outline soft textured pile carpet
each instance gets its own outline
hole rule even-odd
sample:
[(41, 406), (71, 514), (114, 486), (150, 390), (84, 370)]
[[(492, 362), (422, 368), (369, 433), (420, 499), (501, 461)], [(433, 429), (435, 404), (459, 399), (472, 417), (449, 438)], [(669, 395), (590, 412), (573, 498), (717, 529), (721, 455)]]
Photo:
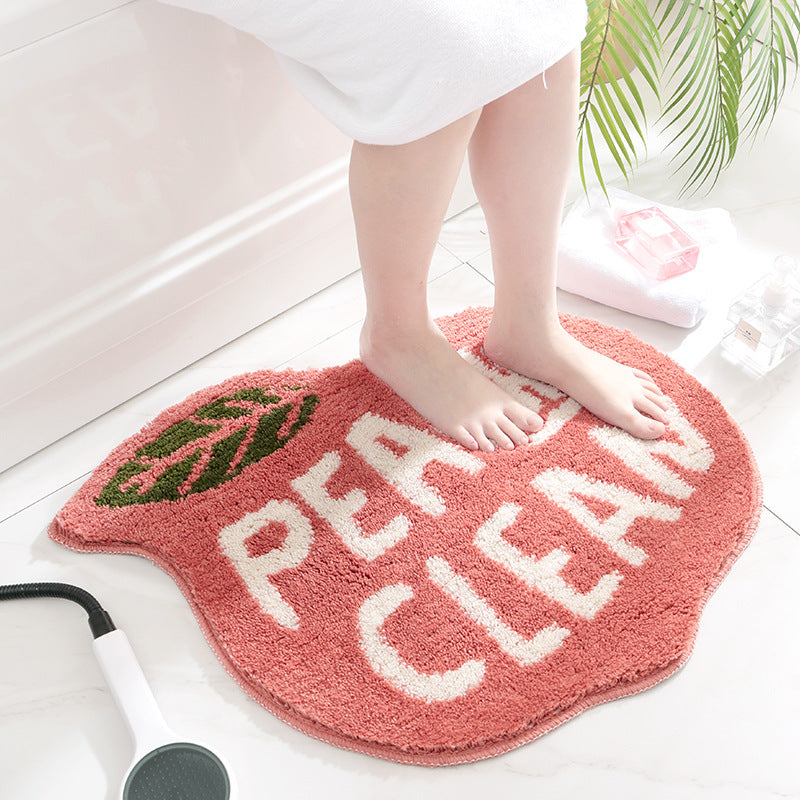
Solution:
[(753, 534), (760, 510), (761, 484), (748, 443), (718, 401), (674, 362), (626, 332), (567, 316), (564, 325), (593, 348), (652, 374), (671, 400), (669, 429), (662, 440), (642, 441), (609, 426), (551, 387), (495, 368), (480, 357), (488, 309), (473, 309), (438, 322), (450, 340), (479, 369), (543, 416), (546, 424), (533, 443), (513, 451), (469, 452), (442, 436), (357, 361), (323, 370), (250, 373), (194, 394), (115, 449), (53, 521), (51, 537), (76, 550), (137, 554), (152, 560), (176, 579), (219, 659), (247, 693), (275, 715), (310, 735), (350, 749), (410, 764), (450, 764), (486, 758), (528, 742), (590, 707), (652, 686), (686, 663), (704, 604)]

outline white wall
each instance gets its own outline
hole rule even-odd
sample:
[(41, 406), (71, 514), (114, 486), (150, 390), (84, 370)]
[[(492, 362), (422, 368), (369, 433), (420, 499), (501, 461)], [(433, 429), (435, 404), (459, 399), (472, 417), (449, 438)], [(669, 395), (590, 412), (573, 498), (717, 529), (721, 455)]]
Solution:
[[(323, 119), (288, 83), (271, 52), (261, 43), (210, 18), (147, 0), (121, 4), (112, 0), (15, 0), (0, 13), (0, 226), (2, 285), (0, 297), (0, 471), (359, 267), (346, 185), (350, 140)], [(450, 213), (475, 202), (464, 176)]]

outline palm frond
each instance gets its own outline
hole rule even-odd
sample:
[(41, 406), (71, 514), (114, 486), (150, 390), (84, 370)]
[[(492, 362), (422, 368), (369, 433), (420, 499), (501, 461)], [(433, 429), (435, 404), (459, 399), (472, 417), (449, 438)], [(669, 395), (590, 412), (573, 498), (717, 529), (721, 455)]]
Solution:
[[(681, 160), (676, 173), (691, 164), (693, 168), (681, 191), (702, 185), (711, 178), (713, 187), (721, 172), (735, 155), (739, 140), (739, 108), (743, 82), (742, 69), (743, 38), (739, 35), (745, 25), (746, 11), (741, 0), (707, 0), (704, 8), (698, 12), (697, 3), (692, 0), (682, 0), (675, 21), (670, 25), (668, 36), (676, 36), (672, 53), (684, 52), (669, 77), (680, 77), (680, 81), (668, 101), (661, 118), (667, 131), (683, 124), (669, 143), (668, 148), (677, 144), (680, 149), (671, 161)], [(666, 26), (666, 14), (675, 4), (661, 2), (657, 8), (657, 19)]]
[(657, 99), (666, 86), (672, 87), (659, 119), (672, 137), (668, 147), (678, 150), (671, 163), (679, 162), (675, 172), (690, 171), (682, 191), (695, 190), (710, 183), (709, 190), (734, 157), (743, 141), (765, 131), (770, 126), (793, 71), (796, 80), (800, 33), (800, 0), (657, 0), (651, 14), (648, 0), (588, 0), (589, 20), (582, 50), (578, 151), (581, 180), (587, 187), (586, 153), (601, 187), (605, 190), (598, 149), (603, 143), (628, 182), (638, 164), (638, 148), (646, 142), (647, 119), (642, 91), (652, 91)]
[(600, 134), (621, 173), (628, 181), (638, 160), (637, 145), (632, 136), (634, 131), (641, 143), (645, 145), (646, 113), (640, 90), (632, 76), (632, 69), (638, 72), (658, 98), (658, 77), (660, 65), (660, 36), (645, 0), (595, 0), (590, 2), (586, 36), (582, 50), (578, 145), (579, 171), (585, 191), (587, 184), (584, 159), (587, 151), (600, 186), (605, 190), (596, 143), (596, 134)]
[(738, 37), (744, 50), (749, 56), (749, 64), (745, 77), (746, 87), (743, 95), (745, 119), (743, 125), (743, 137), (753, 138), (771, 123), (787, 84), (789, 58), (797, 65), (798, 59), (797, 37), (800, 30), (800, 9), (796, 0), (753, 0), (752, 4)]

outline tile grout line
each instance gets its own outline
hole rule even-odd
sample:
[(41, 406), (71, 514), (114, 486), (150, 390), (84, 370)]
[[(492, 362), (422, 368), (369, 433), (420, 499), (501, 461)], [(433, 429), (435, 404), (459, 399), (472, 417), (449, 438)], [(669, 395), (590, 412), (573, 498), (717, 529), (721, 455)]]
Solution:
[[(345, 332), (358, 325), (363, 324), (365, 317), (360, 317), (359, 319), (334, 332), (312, 345), (282, 361), (274, 368), (277, 370), (288, 369), (292, 369), (288, 364), (298, 358)], [(355, 356), (356, 360), (359, 357)]]
[(775, 512), (771, 509), (765, 504), (763, 504), (763, 508), (796, 535), (800, 537), (800, 532), (787, 522)]
[(91, 470), (69, 481), (36, 499), (0, 520), (1, 525), (27, 510), (57, 493), (62, 491), (71, 485), (78, 482), (84, 482), (92, 475), (94, 470)]
[(46, 39), (60, 35), (69, 30), (94, 21), (102, 17), (115, 12), (127, 6), (131, 5), (136, 0), (127, 0), (115, 6), (83, 18), (52, 31), (43, 34), (34, 39), (23, 44), (16, 45), (10, 49), (0, 53), (0, 59), (17, 52), (29, 46), (38, 44)]
[(471, 269), (481, 278), (487, 282), (494, 287), (495, 284), (493, 280), (492, 280), (485, 275), (476, 267), (469, 261), (463, 262)]

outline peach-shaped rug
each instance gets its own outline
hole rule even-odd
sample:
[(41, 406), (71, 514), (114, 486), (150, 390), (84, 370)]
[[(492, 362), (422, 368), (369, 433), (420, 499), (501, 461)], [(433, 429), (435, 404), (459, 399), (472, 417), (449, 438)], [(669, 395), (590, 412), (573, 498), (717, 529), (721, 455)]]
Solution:
[(469, 452), (442, 436), (357, 361), (321, 370), (250, 373), (196, 393), (116, 448), (54, 520), (49, 531), (53, 539), (77, 550), (138, 554), (155, 562), (178, 582), (219, 659), (247, 693), (288, 724), (334, 745), (406, 763), (434, 765), (468, 762), (502, 753), (532, 740), (596, 704), (644, 690), (669, 676), (689, 659), (703, 606), (752, 535), (760, 513), (761, 485), (751, 451), (741, 432), (713, 396), (669, 358), (625, 332), (565, 315), (564, 326), (595, 349), (651, 373), (671, 399), (669, 432), (661, 441), (641, 441), (602, 422), (550, 386), (493, 368), (479, 354), (489, 310), (471, 309), (439, 323), (463, 356), (544, 417), (546, 425), (532, 444), (512, 451)]

